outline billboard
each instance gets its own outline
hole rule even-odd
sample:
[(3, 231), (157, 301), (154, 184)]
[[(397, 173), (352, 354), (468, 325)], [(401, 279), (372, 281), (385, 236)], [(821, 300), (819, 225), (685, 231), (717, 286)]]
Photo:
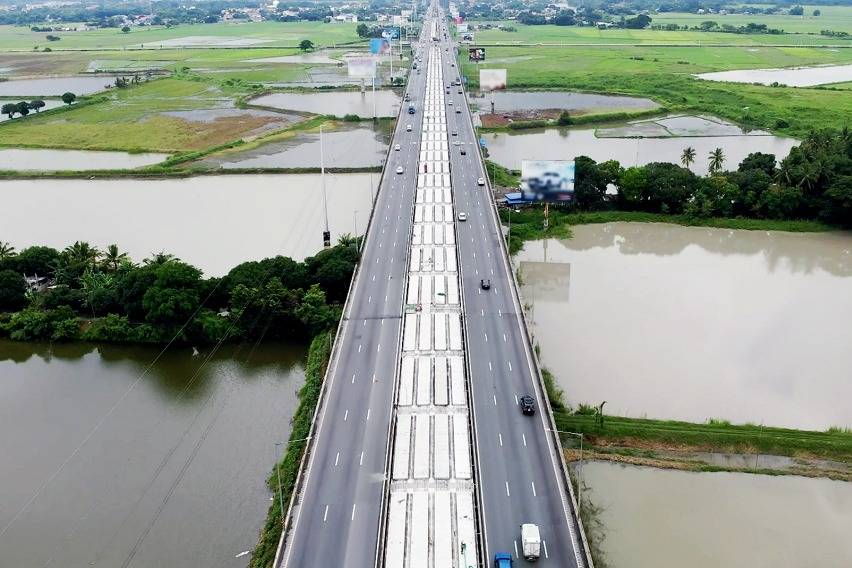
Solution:
[(532, 160), (522, 160), (521, 188), (524, 198), (539, 201), (572, 201), (574, 192), (575, 165), (574, 161)]
[(382, 31), (382, 37), (386, 39), (398, 39), (400, 33), (398, 28), (387, 28)]
[(457, 32), (460, 33), (465, 33), (469, 31), (469, 25), (467, 24), (458, 23), (457, 26)]
[(507, 88), (507, 73), (506, 69), (481, 69), (479, 79), (480, 87), (480, 91), (484, 92), (486, 91), (503, 90)]
[(376, 63), (375, 59), (367, 57), (355, 57), (347, 59), (348, 67), (348, 77), (365, 78), (373, 78), (376, 74)]
[(481, 62), (485, 61), (485, 48), (479, 47), (469, 47), (468, 50), (469, 62)]
[(468, 32), (461, 35), (461, 40), (463, 43), (467, 43), (469, 44), (474, 42), (474, 35), (472, 32)]
[(373, 54), (384, 54), (389, 53), (390, 49), (390, 44), (387, 39), (379, 38), (374, 38), (370, 40), (370, 52)]

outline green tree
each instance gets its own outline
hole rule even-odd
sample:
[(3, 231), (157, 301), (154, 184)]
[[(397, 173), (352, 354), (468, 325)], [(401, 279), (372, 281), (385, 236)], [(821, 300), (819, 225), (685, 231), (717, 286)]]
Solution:
[(821, 14), (821, 10), (817, 9), (814, 9), (812, 13), (813, 16), (815, 17), (819, 17)]
[(76, 100), (76, 96), (74, 93), (70, 92), (65, 92), (61, 97), (62, 100), (64, 104), (70, 105)]
[(122, 33), (124, 33), (126, 34), (130, 32), (130, 28), (127, 26), (123, 26), (121, 29)]
[(60, 253), (51, 247), (39, 246), (34, 246), (23, 249), (14, 259), (15, 270), (21, 273), (29, 275), (52, 276), (55, 274), (55, 269), (59, 261)]
[(684, 167), (689, 168), (692, 163), (694, 163), (696, 156), (696, 152), (694, 148), (688, 145), (683, 151), (680, 159), (681, 163)]
[(304, 52), (310, 51), (314, 49), (314, 44), (311, 40), (307, 39), (305, 39), (300, 41), (299, 45), (299, 49)]
[(4, 103), (0, 109), (0, 113), (7, 115), (11, 119), (13, 118), (14, 114), (16, 114), (18, 110), (16, 103)]
[(313, 284), (304, 295), (301, 303), (297, 311), (298, 317), (307, 328), (312, 336), (332, 328), (337, 320), (337, 312), (326, 303), (326, 298), (325, 293), (319, 285)]
[(174, 255), (162, 251), (158, 253), (152, 253), (152, 256), (143, 260), (143, 264), (148, 265), (160, 265), (165, 264), (171, 262), (178, 262), (181, 260)]
[(370, 31), (368, 26), (364, 23), (359, 23), (356, 28), (356, 32), (359, 37), (364, 38), (370, 36)]
[(156, 278), (153, 284), (145, 293), (143, 297), (143, 306), (146, 311), (145, 319), (152, 324), (177, 325), (186, 322), (200, 304), (199, 292), (201, 272), (197, 268), (181, 262), (173, 261), (161, 265), (155, 269)]
[(23, 116), (28, 116), (30, 109), (29, 103), (25, 101), (21, 101), (16, 104), (17, 112)]
[(5, 311), (14, 311), (22, 308), (26, 303), (26, 283), (23, 277), (20, 273), (10, 270), (0, 270), (0, 312)]
[(638, 166), (624, 169), (617, 183), (619, 208), (624, 209), (632, 210), (636, 209), (641, 210), (646, 208), (649, 197), (649, 185), (646, 170), (642, 167)]
[(104, 266), (112, 271), (116, 271), (124, 264), (130, 262), (127, 253), (121, 252), (116, 244), (110, 244), (102, 256), (102, 261)]
[(711, 151), (708, 157), (709, 161), (709, 170), (711, 174), (717, 173), (722, 170), (723, 164), (725, 159), (723, 151), (721, 148), (716, 148), (715, 150)]
[(46, 105), (45, 101), (40, 99), (36, 99), (29, 102), (29, 108), (35, 110), (37, 114), (41, 109), (45, 107)]
[(568, 111), (562, 111), (559, 116), (557, 120), (557, 126), (567, 126), (573, 123), (570, 115)]
[(776, 159), (774, 155), (760, 152), (749, 153), (738, 166), (738, 171), (742, 172), (750, 170), (761, 170), (770, 176), (774, 176), (776, 165)]
[(116, 303), (116, 298), (113, 275), (97, 271), (90, 267), (85, 270), (80, 279), (81, 289), (83, 293), (84, 303), (91, 311), (93, 317), (106, 312), (114, 307)]
[(7, 242), (0, 241), (0, 260), (8, 259), (13, 257), (17, 254), (14, 246)]

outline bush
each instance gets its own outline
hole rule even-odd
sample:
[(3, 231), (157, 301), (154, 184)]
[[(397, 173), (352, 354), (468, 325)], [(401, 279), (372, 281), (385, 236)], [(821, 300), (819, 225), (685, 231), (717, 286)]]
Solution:
[(343, 121), (348, 122), (360, 122), (360, 118), (357, 114), (353, 114), (349, 113), (351, 114), (347, 114), (343, 117)]
[(22, 308), (26, 303), (26, 282), (21, 274), (12, 270), (0, 270), (0, 311), (13, 311)]
[(79, 333), (79, 324), (73, 311), (67, 307), (62, 307), (55, 310), (44, 311), (31, 308), (13, 314), (8, 322), (3, 327), (12, 340), (19, 341), (48, 340), (56, 341), (76, 339)]
[(93, 323), (83, 334), (83, 339), (90, 341), (95, 341), (121, 343), (130, 342), (135, 339), (134, 331), (127, 317), (114, 314), (108, 314), (107, 316), (97, 319)]

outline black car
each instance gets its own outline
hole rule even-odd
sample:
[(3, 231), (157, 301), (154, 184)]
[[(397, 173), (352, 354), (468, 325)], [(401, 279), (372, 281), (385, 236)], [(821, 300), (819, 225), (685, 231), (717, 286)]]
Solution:
[(491, 286), (490, 279), (486, 280), (487, 279), (481, 279), (480, 285), (483, 290), (489, 290)]
[(535, 414), (535, 403), (533, 398), (529, 395), (525, 395), (519, 398), (519, 402), (523, 415), (528, 415), (530, 416)]

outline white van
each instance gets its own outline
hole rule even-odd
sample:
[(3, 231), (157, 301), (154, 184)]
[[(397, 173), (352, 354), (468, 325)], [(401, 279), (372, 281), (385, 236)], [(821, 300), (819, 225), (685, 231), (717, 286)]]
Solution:
[(541, 549), (541, 538), (539, 528), (537, 525), (531, 523), (521, 524), (521, 538), (524, 558), (528, 561), (532, 561), (536, 560), (540, 557)]

